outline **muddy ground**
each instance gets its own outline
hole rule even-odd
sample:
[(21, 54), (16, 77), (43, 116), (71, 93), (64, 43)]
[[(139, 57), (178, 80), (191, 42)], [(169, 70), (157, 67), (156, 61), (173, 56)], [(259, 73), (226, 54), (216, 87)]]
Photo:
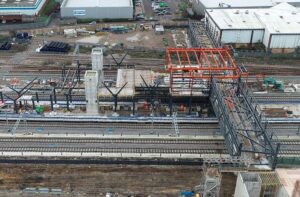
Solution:
[(105, 192), (110, 192), (117, 193), (121, 196), (149, 196), (153, 197), (158, 196), (178, 196), (181, 190), (191, 189), (195, 186), (199, 185), (202, 175), (202, 171), (200, 167), (177, 166), (153, 166), (97, 165), (70, 165), (14, 164), (0, 164), (0, 196), (3, 197), (7, 196), (11, 197), (16, 196), (48, 196), (44, 194), (42, 195), (29, 194), (28, 192), (22, 192), (26, 188), (58, 188), (63, 190), (63, 196), (90, 196), (105, 196)]

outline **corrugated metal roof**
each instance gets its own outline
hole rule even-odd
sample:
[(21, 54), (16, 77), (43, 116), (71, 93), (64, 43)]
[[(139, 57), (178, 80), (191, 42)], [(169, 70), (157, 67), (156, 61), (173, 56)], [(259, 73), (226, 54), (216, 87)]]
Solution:
[(275, 4), (271, 1), (273, 0), (197, 0), (200, 2), (207, 8), (211, 8), (226, 7), (238, 7), (242, 8), (253, 7), (270, 7), (274, 5)]
[(293, 6), (292, 6), (287, 3), (282, 3), (269, 9), (263, 10), (257, 10), (256, 12), (261, 21), (265, 24), (266, 27), (270, 33), (299, 33), (300, 35), (300, 13), (298, 9)]
[(260, 8), (267, 7), (271, 7), (284, 2), (289, 3), (300, 3), (300, 0), (196, 0), (196, 2), (203, 4), (205, 8), (209, 9), (210, 8), (223, 8), (221, 7), (228, 8), (257, 8), (262, 7)]
[(40, 0), (4, 0), (0, 1), (0, 7), (31, 7), (36, 5), (40, 3), (42, 1)]
[(267, 29), (271, 33), (300, 33), (300, 13), (298, 9), (291, 5), (287, 3), (282, 3), (278, 5), (271, 8), (263, 9), (248, 9), (250, 10), (242, 9), (219, 9), (207, 10), (207, 12), (219, 27), (221, 29)]
[(264, 29), (264, 26), (257, 17), (255, 13), (251, 10), (247, 10), (241, 9), (243, 10), (231, 9), (215, 9), (213, 10), (207, 10), (207, 12), (210, 16), (215, 22), (220, 29)]
[(64, 3), (65, 7), (72, 7), (76, 8), (89, 7), (131, 7), (133, 6), (132, 1), (133, 0), (64, 0), (68, 2)]

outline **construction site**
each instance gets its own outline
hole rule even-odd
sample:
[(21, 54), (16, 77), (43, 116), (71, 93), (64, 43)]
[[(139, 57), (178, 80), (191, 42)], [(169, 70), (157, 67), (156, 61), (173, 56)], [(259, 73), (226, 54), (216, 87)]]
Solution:
[[(216, 166), (222, 170), (244, 170), (271, 171), (281, 164), (299, 163), (299, 105), (298, 84), (289, 82), (294, 78), (282, 77), (288, 81), (278, 81), (275, 77), (259, 76), (250, 76), (246, 67), (237, 65), (234, 59), (230, 48), (166, 48), (165, 65), (155, 69), (140, 69), (133, 63), (124, 63), (127, 57), (126, 53), (103, 56), (103, 48), (93, 48), (90, 55), (91, 67), (81, 63), (82, 57), (88, 58), (88, 55), (77, 54), (72, 65), (62, 67), (59, 75), (47, 76), (21, 75), (3, 76), (1, 84), (1, 142), (1, 162), (30, 162), (34, 160), (51, 163), (60, 162), (103, 164), (179, 165)], [(104, 64), (104, 58), (111, 58), (112, 64)], [(26, 192), (39, 192), (34, 190), (24, 188)], [(56, 54), (56, 58), (70, 56)], [(52, 54), (40, 54), (52, 58)], [(202, 167), (199, 179), (205, 171)], [(215, 179), (220, 182), (219, 175), (215, 175)]]
[[(176, 22), (163, 19), (158, 23), (153, 21), (80, 24), (18, 31), (13, 36), (11, 32), (1, 34), (11, 37), (3, 44), (0, 53), (0, 196), (98, 196), (117, 197), (121, 196), (240, 197), (296, 197), (300, 196), (300, 62), (296, 48), (291, 56), (271, 54), (266, 50), (263, 57), (259, 56), (262, 52), (242, 50), (229, 44), (221, 44), (212, 40), (211, 31), (203, 21), (191, 20)], [(145, 0), (134, 3), (145, 11), (149, 2)], [(166, 15), (172, 9), (158, 9)], [(271, 35), (272, 40), (276, 45), (276, 37)], [(165, 1), (175, 7), (179, 5)], [(175, 10), (171, 17), (176, 16)]]

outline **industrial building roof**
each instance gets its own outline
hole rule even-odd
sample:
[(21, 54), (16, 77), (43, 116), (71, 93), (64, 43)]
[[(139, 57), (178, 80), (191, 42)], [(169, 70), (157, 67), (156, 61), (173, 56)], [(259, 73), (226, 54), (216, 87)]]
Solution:
[(40, 0), (0, 0), (0, 8), (7, 8), (24, 7), (33, 7), (37, 5), (42, 1)]
[(253, 10), (247, 10), (241, 9), (243, 10), (231, 9), (216, 9), (212, 10), (207, 10), (207, 13), (220, 29), (264, 29), (264, 25), (262, 24)]
[(80, 0), (64, 0), (68, 2), (62, 4), (66, 5), (64, 6), (67, 7), (79, 8), (86, 7), (132, 7), (133, 5), (132, 0), (84, 0), (78, 1)]
[(207, 8), (220, 8), (225, 7), (223, 8), (236, 7), (244, 8), (255, 7), (270, 7), (274, 5), (275, 4), (271, 1), (273, 0), (250, 0), (252, 1), (246, 0), (197, 0), (199, 1)]
[(197, 0), (195, 1), (201, 2), (204, 6), (204, 7), (208, 9), (211, 8), (248, 8), (271, 7), (284, 2), (292, 4), (299, 3), (300, 5), (300, 0), (250, 0), (252, 1), (246, 0)]
[(300, 13), (298, 9), (291, 5), (287, 3), (281, 3), (271, 8), (261, 9), (219, 9), (207, 10), (207, 13), (210, 17), (217, 25), (221, 29), (267, 29), (270, 33), (274, 34), (289, 33), (295, 33), (300, 34)]
[(287, 3), (282, 3), (269, 9), (264, 12), (262, 11), (258, 12), (260, 20), (266, 25), (266, 29), (271, 33), (296, 33), (300, 34), (300, 13), (298, 9), (293, 6), (292, 6)]

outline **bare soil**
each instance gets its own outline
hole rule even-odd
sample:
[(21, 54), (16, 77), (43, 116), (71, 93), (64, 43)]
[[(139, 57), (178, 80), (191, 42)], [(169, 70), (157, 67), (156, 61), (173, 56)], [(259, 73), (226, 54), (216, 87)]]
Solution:
[(221, 185), (220, 190), (220, 197), (233, 197), (235, 190), (237, 176), (233, 173), (225, 172), (227, 173), (222, 173)]
[(202, 171), (200, 167), (177, 166), (155, 166), (111, 165), (68, 165), (16, 164), (0, 164), (0, 196), (36, 196), (28, 193), (22, 193), (23, 188), (60, 188), (63, 192), (63, 196), (105, 196), (106, 192), (118, 193), (118, 196), (127, 196), (131, 195), (138, 196), (178, 196), (181, 190), (192, 189), (194, 186), (199, 185), (202, 175)]

